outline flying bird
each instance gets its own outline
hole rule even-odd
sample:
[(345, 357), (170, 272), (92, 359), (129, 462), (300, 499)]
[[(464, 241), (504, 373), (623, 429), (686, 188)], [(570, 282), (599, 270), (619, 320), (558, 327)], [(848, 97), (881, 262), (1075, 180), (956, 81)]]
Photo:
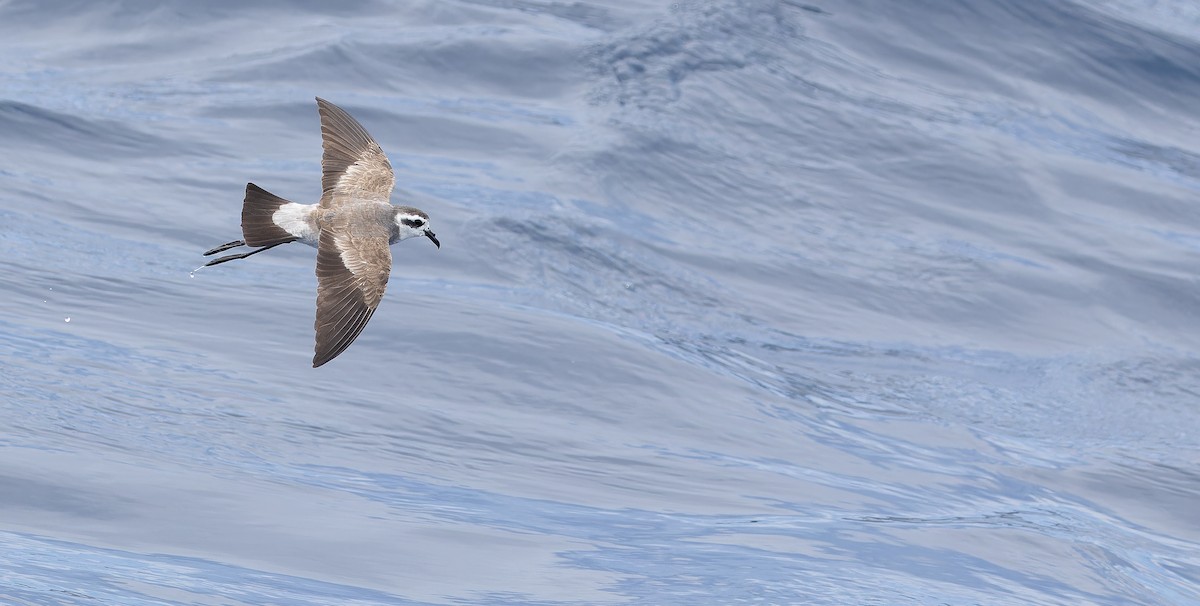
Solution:
[(390, 245), (419, 235), (430, 239), (440, 250), (440, 243), (429, 225), (429, 215), (415, 207), (391, 205), (390, 198), (395, 182), (394, 171), (381, 147), (354, 118), (338, 106), (317, 97), (323, 145), (321, 199), (315, 204), (298, 204), (276, 196), (252, 183), (247, 184), (241, 219), (243, 239), (223, 244), (205, 252), (205, 257), (243, 245), (256, 248), (249, 252), (223, 256), (206, 263), (204, 267), (244, 258), (284, 244), (298, 241), (317, 248), (316, 274), (318, 280), (313, 367), (319, 367), (343, 353), (359, 335), (376, 310), (384, 294), (392, 264)]

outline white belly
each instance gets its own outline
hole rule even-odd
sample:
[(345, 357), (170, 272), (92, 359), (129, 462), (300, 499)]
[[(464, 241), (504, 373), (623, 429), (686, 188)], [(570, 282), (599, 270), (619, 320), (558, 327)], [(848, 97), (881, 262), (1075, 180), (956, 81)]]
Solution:
[(308, 204), (288, 203), (279, 207), (272, 216), (272, 221), (277, 225), (299, 239), (304, 243), (314, 247), (318, 245), (319, 232), (312, 214), (319, 206), (315, 204)]

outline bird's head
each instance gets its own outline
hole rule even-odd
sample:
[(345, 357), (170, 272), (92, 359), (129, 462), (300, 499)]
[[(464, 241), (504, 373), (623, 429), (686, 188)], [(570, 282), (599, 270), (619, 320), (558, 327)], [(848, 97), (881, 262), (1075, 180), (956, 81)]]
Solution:
[(426, 213), (418, 209), (410, 207), (397, 207), (395, 213), (395, 221), (397, 232), (396, 241), (404, 240), (412, 237), (423, 236), (429, 238), (440, 250), (440, 243), (436, 236), (429, 226), (429, 218)]

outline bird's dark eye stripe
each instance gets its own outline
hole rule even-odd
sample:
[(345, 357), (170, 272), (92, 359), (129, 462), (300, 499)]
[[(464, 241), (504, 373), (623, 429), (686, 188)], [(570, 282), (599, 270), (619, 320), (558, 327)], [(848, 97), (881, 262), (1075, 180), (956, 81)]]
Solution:
[(402, 218), (401, 222), (410, 227), (416, 228), (417, 227), (421, 227), (425, 222), (421, 219), (414, 219)]

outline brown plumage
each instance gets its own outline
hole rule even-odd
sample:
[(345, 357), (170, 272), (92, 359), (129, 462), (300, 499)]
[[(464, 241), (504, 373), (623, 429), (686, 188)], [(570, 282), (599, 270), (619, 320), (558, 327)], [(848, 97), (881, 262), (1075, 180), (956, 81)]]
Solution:
[(316, 273), (318, 280), (317, 310), (315, 323), (316, 341), (313, 367), (319, 367), (343, 352), (359, 335), (377, 308), (384, 294), (391, 269), (390, 244), (394, 211), (389, 202), (395, 181), (393, 170), (381, 147), (354, 118), (339, 107), (321, 98), (317, 98), (323, 145), (322, 170), (321, 224)]
[(381, 148), (357, 121), (342, 109), (318, 97), (317, 101), (321, 122), (323, 145), (321, 207), (332, 208), (363, 201), (389, 201), (395, 182), (394, 173), (389, 161)]
[[(369, 204), (348, 206), (334, 213), (326, 213), (319, 238), (316, 273), (318, 280), (317, 310), (315, 323), (316, 341), (313, 367), (319, 367), (344, 351), (361, 332), (377, 308), (384, 294), (390, 273), (392, 259), (389, 246), (390, 232), (385, 221), (394, 215), (390, 205)], [(375, 217), (386, 216), (382, 221)]]
[(352, 116), (330, 102), (317, 97), (323, 143), (321, 199), (314, 205), (295, 204), (248, 183), (242, 213), (243, 239), (208, 250), (207, 255), (243, 245), (263, 247), (247, 253), (230, 255), (210, 261), (206, 266), (243, 258), (282, 244), (299, 241), (318, 247), (316, 273), (318, 284), (315, 326), (316, 338), (313, 366), (317, 368), (341, 354), (360, 334), (376, 310), (386, 290), (392, 262), (390, 245), (410, 237), (425, 236), (440, 248), (440, 243), (428, 225), (428, 215), (417, 208), (391, 205), (390, 198), (396, 180), (392, 168), (381, 147)]
[(282, 206), (290, 202), (264, 190), (253, 183), (247, 183), (241, 219), (244, 243), (249, 246), (258, 247), (293, 241), (296, 237), (273, 222), (274, 213)]

